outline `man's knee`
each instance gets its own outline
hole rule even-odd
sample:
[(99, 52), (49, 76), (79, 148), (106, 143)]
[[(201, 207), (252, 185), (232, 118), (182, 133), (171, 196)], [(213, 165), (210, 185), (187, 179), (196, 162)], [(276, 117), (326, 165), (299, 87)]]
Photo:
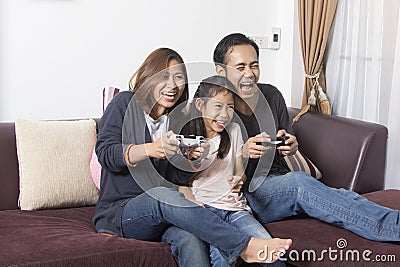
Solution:
[(295, 172), (290, 172), (284, 175), (283, 178), (284, 179), (285, 179), (287, 184), (294, 187), (299, 188), (305, 187), (308, 188), (310, 184), (318, 183), (320, 182), (313, 177), (306, 173), (302, 171), (297, 171)]

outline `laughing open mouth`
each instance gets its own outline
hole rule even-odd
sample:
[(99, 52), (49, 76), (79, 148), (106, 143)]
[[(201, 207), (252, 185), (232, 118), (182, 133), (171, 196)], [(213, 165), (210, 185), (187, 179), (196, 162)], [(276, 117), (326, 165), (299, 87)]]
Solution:
[(254, 87), (254, 83), (252, 82), (243, 82), (241, 83), (240, 84), (240, 89), (245, 92), (251, 91), (253, 88)]
[(163, 92), (161, 93), (163, 97), (167, 100), (174, 100), (177, 94), (176, 92)]
[(225, 127), (227, 123), (227, 121), (218, 120), (214, 120), (214, 121), (218, 127), (225, 128)]

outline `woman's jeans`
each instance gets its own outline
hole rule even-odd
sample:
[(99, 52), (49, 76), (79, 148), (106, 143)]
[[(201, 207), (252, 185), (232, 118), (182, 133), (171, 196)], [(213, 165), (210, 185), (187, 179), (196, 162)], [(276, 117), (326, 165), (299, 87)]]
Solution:
[[(173, 240), (170, 234), (168, 235), (168, 230), (172, 232), (170, 228), (172, 226), (193, 234), (202, 240), (218, 248), (223, 256), (228, 262), (232, 262), (236, 260), (249, 243), (251, 236), (237, 231), (235, 227), (223, 221), (219, 216), (205, 208), (197, 205), (190, 201), (184, 198), (184, 195), (175, 190), (163, 187), (156, 187), (128, 201), (125, 206), (122, 215), (122, 229), (124, 237), (150, 241)], [(193, 255), (190, 254), (190, 250), (182, 249), (176, 249), (181, 245), (177, 239), (177, 243), (172, 245), (173, 252), (182, 252), (186, 255), (178, 255), (179, 262), (189, 263)], [(190, 265), (195, 267), (198, 263), (192, 261)], [(168, 236), (163, 236), (166, 231)]]
[(249, 192), (249, 182), (246, 183), (243, 190), (249, 204), (258, 220), (263, 223), (271, 222), (283, 219), (287, 217), (303, 213), (328, 223), (336, 225), (368, 239), (376, 241), (400, 241), (400, 214), (398, 210), (393, 210), (379, 205), (370, 201), (354, 192), (343, 189), (330, 188), (304, 172), (290, 172), (289, 174), (261, 177), (257, 177), (260, 186), (252, 192)]
[[(259, 238), (272, 238), (265, 228), (247, 211), (243, 210), (239, 211), (229, 211), (220, 209), (206, 205), (206, 208), (215, 213), (225, 221), (236, 228), (240, 232)], [(234, 267), (236, 262), (228, 263), (222, 256), (219, 250), (215, 246), (210, 245), (210, 253), (212, 266), (217, 267)], [(281, 266), (286, 266), (283, 262), (278, 261), (271, 264), (261, 264), (261, 266), (272, 266), (276, 267)]]

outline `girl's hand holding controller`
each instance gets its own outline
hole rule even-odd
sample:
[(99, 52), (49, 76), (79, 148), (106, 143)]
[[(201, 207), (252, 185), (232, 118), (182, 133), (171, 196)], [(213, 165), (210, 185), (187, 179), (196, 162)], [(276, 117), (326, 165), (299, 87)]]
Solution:
[(209, 155), (210, 145), (207, 141), (205, 141), (201, 143), (200, 146), (187, 148), (190, 150), (191, 159), (195, 160), (207, 158), (206, 157)]

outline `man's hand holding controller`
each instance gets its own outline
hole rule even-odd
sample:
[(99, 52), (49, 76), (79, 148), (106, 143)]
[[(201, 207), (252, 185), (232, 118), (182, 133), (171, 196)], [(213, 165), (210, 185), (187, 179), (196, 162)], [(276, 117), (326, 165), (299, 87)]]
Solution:
[(280, 155), (285, 156), (292, 155), (296, 152), (298, 148), (298, 144), (295, 136), (289, 134), (284, 130), (279, 130), (274, 141), (265, 131), (253, 137), (249, 138), (247, 142), (243, 145), (242, 152), (243, 156), (249, 158), (259, 158), (267, 151), (275, 147), (279, 151)]
[(281, 156), (289, 156), (293, 155), (297, 152), (298, 148), (298, 144), (297, 139), (295, 136), (288, 133), (285, 130), (281, 129), (283, 130), (279, 130), (277, 134), (277, 138), (286, 137), (285, 144), (278, 147), (277, 148)]

